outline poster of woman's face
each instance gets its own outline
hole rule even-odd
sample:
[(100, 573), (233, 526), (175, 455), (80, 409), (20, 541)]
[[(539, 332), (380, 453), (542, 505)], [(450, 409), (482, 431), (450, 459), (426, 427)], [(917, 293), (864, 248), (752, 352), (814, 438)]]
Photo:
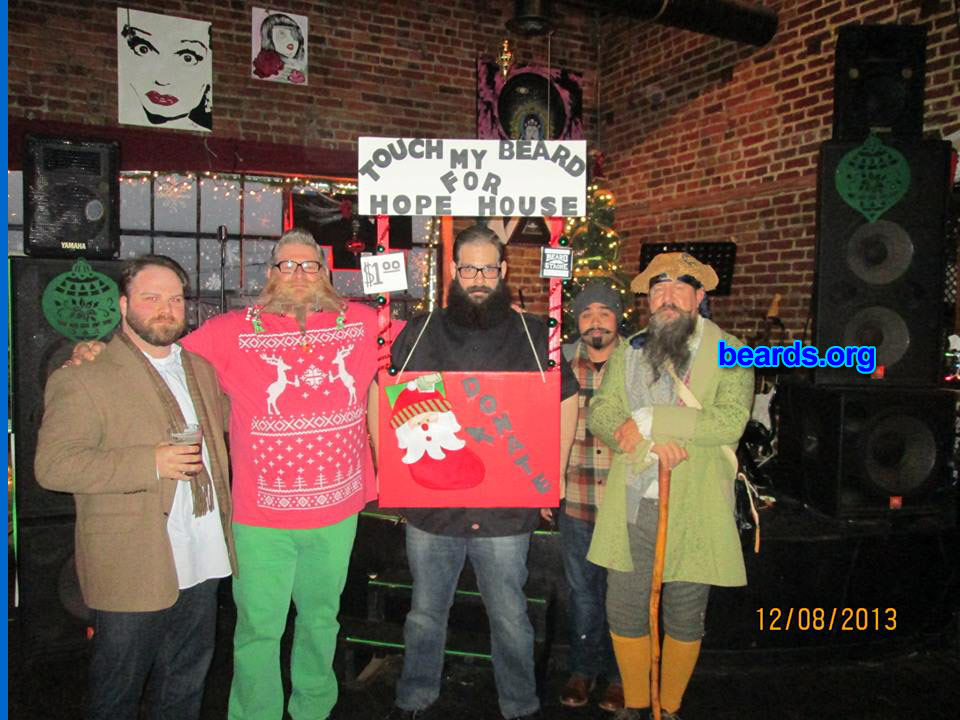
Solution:
[(193, 130), (207, 132), (212, 131), (212, 52), (210, 40), (210, 23), (118, 7), (117, 14), (118, 48), (118, 100), (119, 122), (123, 124)]
[(307, 86), (308, 50), (307, 46), (308, 26), (308, 17), (287, 13), (281, 13), (260, 8), (252, 8), (252, 76), (260, 79)]

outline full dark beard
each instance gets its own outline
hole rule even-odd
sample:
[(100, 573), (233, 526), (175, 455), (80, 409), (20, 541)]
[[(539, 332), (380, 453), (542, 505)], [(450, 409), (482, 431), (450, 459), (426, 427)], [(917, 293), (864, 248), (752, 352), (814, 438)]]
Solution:
[(450, 284), (448, 300), (447, 313), (451, 320), (458, 325), (473, 329), (488, 329), (500, 324), (508, 318), (511, 312), (511, 294), (505, 282), (501, 281), (496, 288), (489, 292), (481, 302), (476, 302), (472, 300), (467, 290), (462, 287), (458, 281), (454, 280)]
[(688, 313), (671, 306), (669, 307), (679, 314), (671, 321), (661, 312), (669, 306), (663, 306), (652, 316), (647, 330), (644, 351), (653, 371), (655, 382), (660, 378), (660, 372), (666, 368), (665, 363), (669, 361), (677, 375), (682, 377), (685, 373), (690, 360), (689, 340), (693, 333), (696, 323), (696, 314)]
[(258, 298), (258, 304), (263, 305), (263, 311), (269, 313), (295, 317), (302, 332), (306, 332), (306, 319), (309, 314), (322, 309), (322, 298), (321, 293), (308, 288), (304, 291), (287, 286), (284, 281), (275, 277), (270, 279)]
[(178, 323), (174, 322), (172, 325), (160, 326), (153, 321), (141, 322), (140, 318), (129, 312), (126, 318), (126, 323), (134, 333), (147, 343), (156, 347), (165, 347), (170, 345), (182, 336), (186, 326), (185, 320)]

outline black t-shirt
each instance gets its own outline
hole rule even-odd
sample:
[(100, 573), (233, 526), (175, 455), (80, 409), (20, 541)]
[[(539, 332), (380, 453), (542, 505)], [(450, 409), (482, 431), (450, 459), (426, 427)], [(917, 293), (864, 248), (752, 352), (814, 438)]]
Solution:
[[(537, 371), (538, 367), (519, 314), (513, 311), (505, 322), (485, 330), (464, 328), (450, 320), (445, 311), (437, 309), (433, 314), (409, 361), (408, 356), (428, 316), (421, 316), (409, 322), (394, 341), (391, 354), (392, 363), (399, 369), (406, 363), (406, 371)], [(500, 508), (492, 509), (470, 508), (410, 508), (403, 511), (408, 521), (417, 528), (435, 534), (454, 536), (496, 537), (520, 534), (534, 530), (539, 525), (539, 510), (530, 508)], [(523, 314), (545, 371), (548, 358), (548, 327), (544, 318)], [(561, 398), (565, 399), (577, 393), (580, 388), (566, 358), (561, 358)]]

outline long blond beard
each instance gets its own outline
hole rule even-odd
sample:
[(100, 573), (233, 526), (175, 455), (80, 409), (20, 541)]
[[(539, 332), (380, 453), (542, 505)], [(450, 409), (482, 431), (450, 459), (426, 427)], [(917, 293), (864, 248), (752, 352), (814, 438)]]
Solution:
[(315, 286), (304, 289), (293, 289), (277, 276), (272, 276), (258, 297), (257, 304), (263, 306), (264, 312), (295, 317), (301, 330), (305, 331), (307, 318), (310, 314), (324, 310), (338, 312), (343, 308), (343, 301), (327, 283), (320, 279)]

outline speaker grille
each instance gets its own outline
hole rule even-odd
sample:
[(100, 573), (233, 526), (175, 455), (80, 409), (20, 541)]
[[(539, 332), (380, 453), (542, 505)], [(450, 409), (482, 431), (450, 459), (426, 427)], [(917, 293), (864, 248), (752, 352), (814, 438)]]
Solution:
[(17, 577), (19, 589), (19, 605), (17, 613), (23, 658), (31, 658), (73, 652), (83, 649), (86, 643), (86, 630), (92, 614), (83, 601), (76, 573), (74, 551), (74, 524), (72, 520), (60, 521), (31, 521), (20, 525), (18, 535)]
[(67, 172), (98, 176), (104, 172), (102, 153), (89, 149), (79, 150), (50, 147), (44, 152), (42, 165), (44, 170), (49, 173)]
[[(10, 297), (12, 328), (12, 361), (11, 392), (13, 403), (13, 429), (16, 435), (16, 496), (18, 516), (22, 518), (41, 518), (75, 514), (74, 500), (70, 494), (47, 491), (36, 484), (33, 465), (39, 426), (43, 416), (45, 381), (71, 354), (74, 341), (54, 329), (43, 314), (41, 298), (54, 279), (72, 269), (75, 263), (84, 261), (24, 258), (11, 258), (10, 263)], [(91, 269), (118, 281), (121, 262), (89, 261)], [(58, 316), (55, 321), (71, 319)], [(88, 307), (93, 308), (92, 302), (85, 302)], [(82, 296), (77, 299), (83, 303), (86, 299)]]
[(29, 255), (41, 257), (69, 257), (112, 258), (119, 253), (119, 192), (117, 143), (79, 143), (28, 136), (24, 166), (25, 202), (24, 251)]
[(778, 388), (780, 416), (779, 448), (781, 461), (802, 477), (798, 488), (803, 499), (826, 513), (837, 517), (858, 518), (935, 515), (952, 526), (956, 519), (956, 496), (952, 471), (956, 423), (956, 404), (953, 393), (947, 391), (817, 387), (803, 383), (784, 383)]
[[(817, 368), (814, 375), (817, 384), (937, 386), (941, 376), (944, 328), (955, 312), (952, 303), (945, 302), (945, 262), (947, 257), (945, 235), (950, 145), (940, 141), (909, 141), (886, 137), (872, 141), (864, 162), (883, 159), (885, 153), (902, 158), (897, 166), (898, 180), (872, 198), (862, 197), (845, 186), (846, 174), (838, 180), (838, 168), (842, 165), (855, 175), (858, 165), (853, 159), (866, 146), (859, 143), (829, 141), (821, 146), (818, 195), (816, 267), (814, 290), (814, 342), (822, 353), (831, 346), (868, 345), (877, 347), (878, 364), (884, 366), (882, 378), (863, 375), (854, 368)], [(854, 189), (868, 191), (874, 173), (882, 179), (886, 170), (881, 166), (862, 167)]]
[(920, 26), (896, 25), (850, 25), (839, 28), (836, 50), (834, 85), (834, 139), (852, 140), (865, 138), (871, 128), (884, 129), (898, 135), (920, 137), (923, 131), (923, 116), (926, 46), (926, 30)]

